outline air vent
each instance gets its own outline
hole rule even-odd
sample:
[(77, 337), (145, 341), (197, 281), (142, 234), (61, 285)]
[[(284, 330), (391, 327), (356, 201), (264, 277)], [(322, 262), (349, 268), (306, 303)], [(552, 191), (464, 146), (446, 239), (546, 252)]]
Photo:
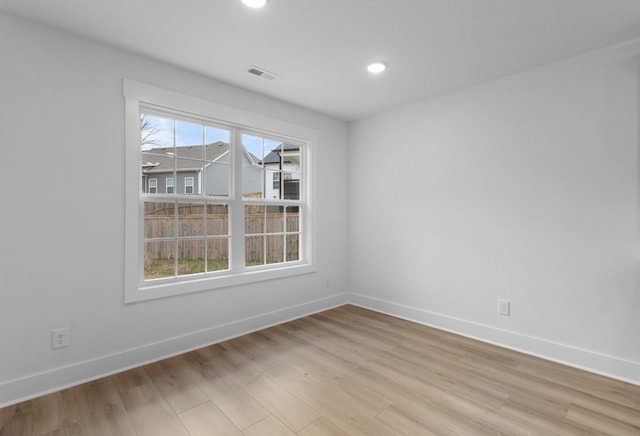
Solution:
[(253, 66), (252, 64), (247, 70), (248, 73), (258, 77), (260, 77), (267, 80), (273, 80), (279, 78), (280, 76), (274, 73), (268, 71), (259, 67)]

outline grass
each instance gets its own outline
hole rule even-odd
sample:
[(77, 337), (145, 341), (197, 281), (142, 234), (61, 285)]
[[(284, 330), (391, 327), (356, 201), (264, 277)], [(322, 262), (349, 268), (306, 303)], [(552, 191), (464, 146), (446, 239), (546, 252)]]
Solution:
[[(144, 276), (145, 280), (152, 279), (170, 277), (174, 276), (174, 259), (161, 258), (149, 259), (145, 259), (145, 267)], [(204, 259), (180, 259), (178, 263), (178, 275), (185, 275), (197, 273), (201, 273), (205, 271), (205, 264)], [(229, 262), (227, 258), (218, 258), (214, 259), (208, 259), (207, 265), (209, 271), (216, 271), (228, 269)]]
[[(157, 258), (153, 259), (145, 258), (144, 275), (145, 280), (170, 277), (174, 276), (174, 258)], [(178, 268), (178, 274), (179, 276), (205, 272), (204, 259), (185, 259), (179, 259)], [(219, 271), (229, 269), (229, 262), (227, 258), (215, 258), (213, 259), (208, 259), (208, 271)], [(246, 262), (247, 267), (263, 265), (263, 262), (253, 261)], [(280, 261), (267, 262), (270, 263), (278, 263), (282, 261)]]

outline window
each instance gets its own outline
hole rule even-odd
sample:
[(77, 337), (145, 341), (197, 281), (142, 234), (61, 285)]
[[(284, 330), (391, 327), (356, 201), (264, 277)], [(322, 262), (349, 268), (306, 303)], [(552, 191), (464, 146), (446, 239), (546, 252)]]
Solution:
[(194, 192), (194, 178), (192, 177), (185, 177), (185, 194), (193, 194)]
[[(124, 91), (126, 110), (126, 196), (125, 301), (130, 302), (312, 272), (316, 269), (312, 264), (311, 170), (311, 150), (316, 131), (282, 121), (240, 111), (125, 79)], [(159, 193), (158, 180), (164, 181), (164, 193)], [(295, 190), (281, 180), (296, 183)], [(147, 191), (140, 181), (147, 179)]]

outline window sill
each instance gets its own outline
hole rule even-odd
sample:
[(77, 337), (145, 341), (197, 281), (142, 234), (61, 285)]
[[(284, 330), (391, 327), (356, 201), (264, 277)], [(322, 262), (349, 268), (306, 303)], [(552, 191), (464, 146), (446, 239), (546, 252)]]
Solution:
[(167, 281), (148, 281), (135, 288), (125, 290), (125, 303), (132, 303), (154, 299), (191, 293), (211, 290), (289, 277), (313, 273), (317, 270), (314, 265), (298, 263), (291, 265), (272, 268), (266, 267), (259, 267), (249, 268), (242, 272), (228, 272), (220, 275), (206, 276), (198, 279), (196, 275), (185, 276), (184, 280), (178, 279)]

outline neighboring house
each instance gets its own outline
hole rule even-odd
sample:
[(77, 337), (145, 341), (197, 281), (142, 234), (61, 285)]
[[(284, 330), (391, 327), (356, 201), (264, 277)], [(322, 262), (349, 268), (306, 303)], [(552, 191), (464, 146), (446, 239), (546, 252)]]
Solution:
[[(150, 148), (142, 152), (142, 180), (143, 192), (154, 194), (204, 194), (214, 196), (229, 196), (230, 184), (230, 148), (228, 143), (220, 141), (202, 146), (202, 145), (159, 148)], [(256, 157), (244, 150), (244, 160), (243, 165), (250, 170), (243, 173), (243, 190), (245, 194), (250, 193), (261, 193), (261, 169)]]
[(295, 199), (299, 199), (300, 191), (300, 147), (296, 145), (286, 144), (282, 144), (282, 148), (276, 148), (266, 155), (262, 162), (266, 170), (265, 191), (265, 198)]
[[(204, 194), (214, 196), (228, 196), (230, 175), (230, 148), (228, 143), (220, 141), (204, 146), (199, 145), (161, 148), (151, 148), (143, 151), (142, 174), (143, 192), (154, 194)], [(300, 186), (300, 146), (283, 144), (281, 148), (272, 149), (262, 161), (245, 149), (243, 167), (243, 195), (260, 198), (262, 190), (262, 166), (265, 170), (264, 199), (298, 199)]]

